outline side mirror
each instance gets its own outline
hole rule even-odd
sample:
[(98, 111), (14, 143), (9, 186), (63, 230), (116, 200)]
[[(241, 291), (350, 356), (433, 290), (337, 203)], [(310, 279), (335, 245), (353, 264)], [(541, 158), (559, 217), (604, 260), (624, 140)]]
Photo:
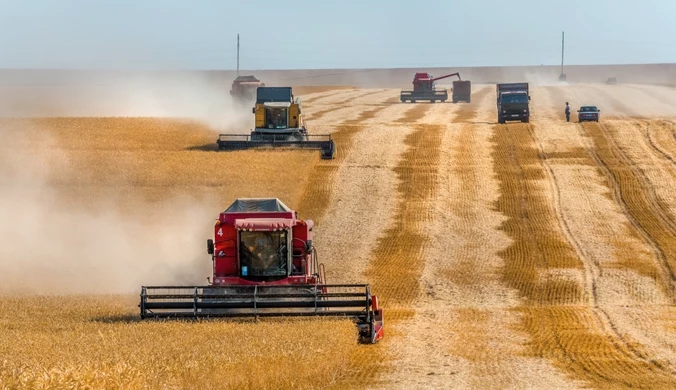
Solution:
[(208, 239), (207, 242), (207, 251), (209, 255), (213, 255), (214, 253), (214, 243), (213, 239)]
[(601, 110), (599, 109), (596, 111), (601, 112)]
[(577, 110), (578, 114), (580, 111), (581, 110)]
[(256, 110), (256, 109), (254, 106), (252, 109), (252, 113), (255, 114)]

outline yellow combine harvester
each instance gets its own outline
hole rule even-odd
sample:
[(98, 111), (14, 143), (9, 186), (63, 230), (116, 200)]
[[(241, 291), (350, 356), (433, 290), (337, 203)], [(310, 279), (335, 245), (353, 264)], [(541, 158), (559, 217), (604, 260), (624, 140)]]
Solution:
[(336, 146), (330, 135), (308, 135), (303, 120), (299, 98), (294, 99), (291, 87), (258, 87), (255, 106), (252, 111), (255, 116), (255, 128), (250, 135), (234, 134), (220, 134), (217, 143), (220, 150), (238, 150), (259, 147), (284, 147), (314, 149), (321, 149), (323, 159), (335, 159)]

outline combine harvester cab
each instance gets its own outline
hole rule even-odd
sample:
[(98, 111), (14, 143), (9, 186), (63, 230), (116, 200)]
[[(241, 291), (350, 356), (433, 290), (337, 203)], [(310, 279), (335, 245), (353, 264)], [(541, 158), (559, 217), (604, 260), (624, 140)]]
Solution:
[(214, 228), (214, 239), (207, 240), (207, 252), (212, 255), (213, 277), (208, 286), (143, 286), (141, 290), (140, 315), (144, 318), (250, 317), (321, 316), (346, 317), (354, 319), (358, 327), (360, 343), (375, 343), (383, 337), (383, 310), (379, 307), (377, 297), (371, 294), (369, 284), (326, 284), (323, 265), (318, 262), (316, 250), (312, 242), (312, 230), (314, 223), (310, 220), (299, 220), (296, 213), (278, 199), (245, 198), (236, 200), (230, 207), (220, 214)]
[(336, 152), (336, 146), (330, 135), (309, 135), (305, 127), (299, 98), (294, 99), (291, 87), (258, 87), (257, 92), (256, 103), (252, 111), (255, 116), (255, 128), (250, 135), (242, 134), (220, 134), (217, 143), (220, 150), (239, 150), (260, 147), (277, 147), (319, 149), (323, 159), (334, 159)]

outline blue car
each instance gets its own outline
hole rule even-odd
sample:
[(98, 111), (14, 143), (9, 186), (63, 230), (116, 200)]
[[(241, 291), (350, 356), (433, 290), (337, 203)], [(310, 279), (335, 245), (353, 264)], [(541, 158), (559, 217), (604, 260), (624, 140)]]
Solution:
[(595, 106), (582, 106), (578, 111), (578, 122), (590, 121), (594, 121), (598, 122), (600, 117), (600, 110)]

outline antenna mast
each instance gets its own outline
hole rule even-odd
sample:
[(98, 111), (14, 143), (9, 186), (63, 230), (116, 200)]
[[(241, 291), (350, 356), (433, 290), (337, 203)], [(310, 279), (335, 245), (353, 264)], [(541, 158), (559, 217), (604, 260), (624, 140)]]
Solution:
[(564, 61), (565, 47), (565, 32), (562, 32), (562, 51), (561, 70), (561, 74), (563, 74)]
[(237, 76), (239, 76), (239, 57), (240, 45), (240, 41), (239, 34), (237, 34)]
[(564, 72), (564, 61), (565, 41), (565, 32), (562, 32), (562, 48), (561, 69), (559, 79), (561, 81), (566, 81), (567, 78), (565, 73)]

